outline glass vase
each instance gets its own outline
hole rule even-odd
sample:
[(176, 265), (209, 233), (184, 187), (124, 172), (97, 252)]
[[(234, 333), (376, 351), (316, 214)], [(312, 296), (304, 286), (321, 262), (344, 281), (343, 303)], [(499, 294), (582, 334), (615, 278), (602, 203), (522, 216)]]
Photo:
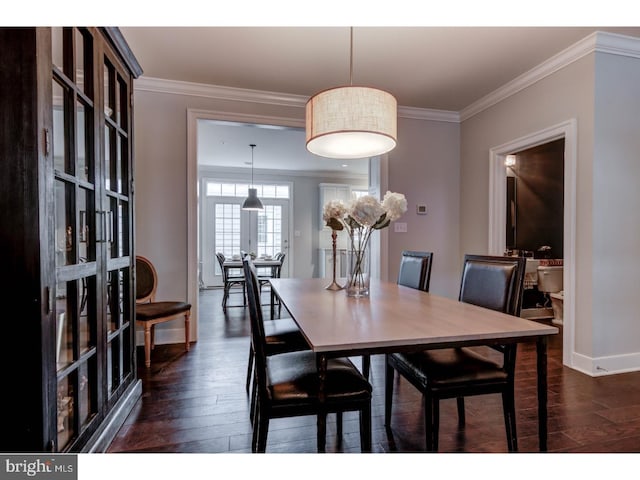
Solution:
[(368, 247), (361, 250), (353, 250), (349, 251), (349, 267), (347, 283), (345, 286), (347, 296), (352, 297), (368, 297), (370, 289), (370, 253)]

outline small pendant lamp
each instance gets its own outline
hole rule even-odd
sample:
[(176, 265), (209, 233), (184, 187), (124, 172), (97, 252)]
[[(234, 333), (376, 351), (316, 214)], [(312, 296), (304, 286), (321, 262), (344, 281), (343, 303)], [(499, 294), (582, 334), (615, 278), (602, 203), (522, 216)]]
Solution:
[(264, 208), (262, 203), (257, 195), (257, 189), (253, 187), (253, 167), (254, 163), (253, 159), (254, 149), (257, 146), (254, 144), (249, 144), (252, 150), (251, 173), (251, 184), (249, 190), (248, 196), (245, 200), (242, 206), (242, 210), (254, 211), (261, 210)]
[(350, 29), (350, 85), (332, 88), (319, 92), (310, 98), (306, 105), (306, 146), (308, 151), (317, 155), (330, 158), (347, 159), (365, 158), (382, 154), (395, 148), (397, 141), (397, 101), (393, 95), (383, 90), (362, 86), (353, 86), (353, 27)]

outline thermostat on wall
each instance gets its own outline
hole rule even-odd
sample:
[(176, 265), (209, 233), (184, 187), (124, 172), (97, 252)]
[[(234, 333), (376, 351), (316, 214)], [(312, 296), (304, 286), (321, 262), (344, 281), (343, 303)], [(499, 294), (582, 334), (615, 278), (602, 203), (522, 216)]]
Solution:
[(426, 215), (427, 213), (427, 209), (426, 205), (417, 205), (416, 208), (416, 213), (419, 215)]

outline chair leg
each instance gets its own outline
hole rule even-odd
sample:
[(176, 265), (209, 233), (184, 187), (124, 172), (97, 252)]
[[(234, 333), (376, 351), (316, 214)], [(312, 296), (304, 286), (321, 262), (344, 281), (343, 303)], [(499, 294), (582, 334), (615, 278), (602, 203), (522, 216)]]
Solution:
[(249, 356), (247, 373), (246, 384), (246, 390), (248, 394), (249, 392), (251, 383), (253, 367), (253, 363), (254, 353), (253, 348), (250, 344), (249, 352)]
[(389, 363), (388, 356), (385, 359), (385, 425), (390, 428), (390, 422), (392, 407), (393, 389), (394, 373), (394, 369)]
[(145, 365), (148, 369), (150, 367), (151, 343), (152, 341), (151, 336), (151, 326), (147, 322), (144, 327), (144, 341), (145, 361)]
[(336, 424), (337, 436), (339, 440), (340, 444), (342, 439), (343, 431), (343, 413), (344, 412), (340, 411), (336, 413)]
[(427, 451), (437, 452), (438, 446), (439, 422), (439, 399), (428, 394), (424, 396), (425, 411), (424, 415), (425, 427), (426, 447)]
[(466, 422), (464, 397), (457, 397), (457, 402), (458, 422), (458, 426), (462, 428), (463, 427), (464, 427)]
[(370, 355), (366, 354), (362, 357), (362, 370), (363, 375), (367, 380), (369, 379), (370, 367), (371, 358)]
[(189, 311), (185, 313), (185, 348), (188, 353), (190, 349), (190, 311)]
[(257, 421), (254, 427), (254, 438), (256, 439), (255, 443), (256, 443), (254, 452), (265, 453), (266, 449), (267, 438), (269, 425), (269, 416), (263, 412), (259, 406), (257, 412)]
[(229, 294), (229, 286), (225, 281), (223, 296), (222, 304), (223, 312), (226, 313), (227, 302)]
[(514, 394), (513, 390), (509, 392), (503, 392), (502, 395), (503, 407), (508, 450), (510, 452), (518, 452), (515, 412), (515, 405)]
[(258, 401), (257, 397), (258, 393), (255, 387), (256, 381), (254, 377), (254, 382), (251, 389), (250, 396), (250, 420), (252, 424), (252, 426), (255, 422)]
[(317, 451), (320, 453), (325, 453), (326, 449), (326, 421), (327, 413), (323, 411), (317, 413)]
[(370, 453), (372, 450), (371, 425), (371, 405), (370, 403), (361, 409), (360, 414), (360, 433), (361, 449), (362, 453)]

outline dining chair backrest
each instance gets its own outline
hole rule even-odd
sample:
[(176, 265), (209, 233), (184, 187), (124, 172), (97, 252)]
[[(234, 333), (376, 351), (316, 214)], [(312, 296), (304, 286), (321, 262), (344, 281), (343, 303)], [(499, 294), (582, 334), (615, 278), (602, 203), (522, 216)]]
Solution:
[(223, 265), (226, 259), (225, 255), (219, 252), (215, 254), (218, 261), (222, 274), (223, 280), (223, 282), (227, 282), (227, 272), (224, 267)]
[(146, 258), (142, 256), (136, 256), (136, 301), (139, 303), (153, 302), (155, 299), (155, 295), (157, 287), (157, 273), (152, 263)]
[(429, 287), (432, 263), (433, 252), (411, 251), (406, 250), (402, 252), (400, 266), (397, 283), (405, 286), (424, 291), (429, 291)]
[(248, 305), (251, 329), (251, 340), (255, 357), (255, 370), (257, 381), (258, 394), (266, 394), (266, 357), (265, 342), (266, 344), (263, 316), (261, 306), (259, 280), (256, 268), (249, 256), (243, 258), (243, 268), (247, 290)]
[(520, 257), (473, 255), (465, 255), (459, 297), (460, 301), (476, 305), (516, 316), (520, 315), (522, 301), (525, 267), (526, 269), (526, 258)]
[(284, 263), (286, 254), (283, 252), (279, 252), (275, 254), (274, 259), (280, 263), (272, 268), (272, 277), (275, 278), (280, 278), (281, 276), (282, 267)]

